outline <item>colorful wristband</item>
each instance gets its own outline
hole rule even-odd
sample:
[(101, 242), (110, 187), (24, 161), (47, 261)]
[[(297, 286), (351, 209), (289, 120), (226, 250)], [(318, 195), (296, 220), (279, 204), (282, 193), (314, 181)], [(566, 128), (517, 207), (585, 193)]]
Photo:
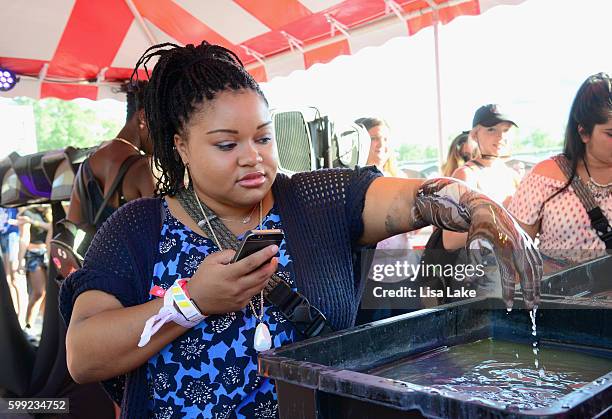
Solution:
[(201, 322), (206, 316), (202, 314), (194, 302), (190, 299), (186, 290), (186, 284), (188, 280), (184, 279), (179, 279), (170, 287), (168, 291), (171, 292), (173, 300), (181, 314), (190, 322)]
[(197, 325), (200, 321), (193, 321), (193, 322), (186, 320), (183, 314), (178, 311), (171, 293), (164, 293), (163, 296), (164, 305), (160, 309), (158, 313), (148, 319), (146, 322), (137, 347), (143, 347), (149, 342), (152, 336), (160, 330), (163, 325), (169, 322), (174, 322), (185, 328), (191, 328)]

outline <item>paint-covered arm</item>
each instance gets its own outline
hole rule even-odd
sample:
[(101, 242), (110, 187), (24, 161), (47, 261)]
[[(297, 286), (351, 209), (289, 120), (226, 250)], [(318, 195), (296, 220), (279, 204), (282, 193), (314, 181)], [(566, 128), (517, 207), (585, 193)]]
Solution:
[(540, 291), (540, 282), (542, 275), (542, 259), (531, 238), (521, 227), (508, 211), (485, 195), (469, 188), (465, 183), (451, 178), (441, 178), (427, 181), (420, 187), (416, 194), (413, 218), (416, 224), (432, 224), (450, 231), (468, 232), (467, 246), (471, 260), (475, 261), (482, 260), (487, 253), (493, 252), (497, 259), (501, 277), (503, 297), (508, 307), (512, 306), (517, 275), (520, 281), (523, 297), (528, 308), (539, 303)]
[(530, 307), (539, 302), (539, 290), (542, 273), (542, 260), (532, 240), (504, 208), (483, 194), (472, 189), (465, 183), (459, 180), (450, 178), (441, 178), (429, 180), (386, 178), (382, 177), (375, 180), (367, 190), (363, 214), (364, 230), (359, 242), (366, 244), (374, 243), (396, 234), (414, 230), (430, 225), (457, 232), (468, 232), (467, 246), (472, 258), (484, 259), (484, 254), (494, 252), (500, 269), (504, 300), (509, 308), (512, 304), (517, 276), (520, 281), (526, 306)]

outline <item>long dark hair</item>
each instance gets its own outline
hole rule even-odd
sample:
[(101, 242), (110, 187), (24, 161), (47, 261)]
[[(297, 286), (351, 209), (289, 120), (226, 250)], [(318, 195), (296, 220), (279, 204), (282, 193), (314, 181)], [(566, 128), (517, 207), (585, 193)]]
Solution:
[(563, 187), (558, 190), (544, 201), (540, 209), (551, 199), (568, 188), (576, 175), (578, 163), (585, 157), (586, 146), (581, 137), (580, 130), (585, 135), (591, 136), (595, 125), (605, 124), (610, 117), (612, 110), (612, 89), (610, 76), (603, 72), (588, 77), (580, 87), (574, 99), (571, 107), (565, 134), (563, 154), (570, 162), (572, 171), (570, 177)]
[(265, 97), (258, 84), (246, 70), (238, 56), (226, 48), (203, 41), (199, 46), (190, 44), (183, 47), (170, 43), (155, 45), (146, 50), (137, 63), (131, 78), (133, 84), (138, 78), (138, 70), (141, 64), (149, 77), (147, 64), (153, 57), (160, 57), (149, 78), (149, 84), (145, 92), (144, 109), (153, 146), (153, 160), (158, 173), (156, 177), (156, 195), (175, 195), (183, 182), (185, 168), (174, 146), (174, 135), (183, 133), (185, 127), (195, 110), (205, 103), (213, 100), (219, 91), (250, 89), (258, 93), (267, 104)]

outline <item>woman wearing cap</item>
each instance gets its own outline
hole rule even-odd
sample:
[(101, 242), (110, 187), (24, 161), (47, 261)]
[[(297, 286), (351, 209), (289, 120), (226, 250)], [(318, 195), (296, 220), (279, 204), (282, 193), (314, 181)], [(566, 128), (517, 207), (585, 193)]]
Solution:
[[(490, 104), (479, 107), (473, 118), (473, 127), (469, 135), (477, 142), (480, 153), (480, 157), (472, 160), (456, 170), (451, 177), (463, 180), (469, 185), (483, 192), (505, 206), (509, 203), (512, 196), (520, 183), (520, 177), (518, 173), (506, 165), (506, 161), (510, 156), (509, 147), (516, 123), (509, 117), (501, 112), (498, 105)], [(458, 233), (445, 230), (443, 234), (444, 249), (458, 249), (465, 246), (467, 236), (463, 233)]]
[[(554, 270), (570, 263), (578, 263), (605, 254), (605, 249), (612, 249), (612, 230), (610, 226), (612, 213), (612, 78), (604, 72), (588, 77), (578, 91), (572, 105), (566, 129), (563, 153), (543, 161), (536, 165), (521, 183), (508, 208), (527, 232), (533, 237), (539, 234), (539, 248), (549, 260), (545, 267)], [(589, 215), (576, 192), (576, 188), (587, 189), (586, 194), (581, 191), (581, 195), (590, 195), (604, 217), (598, 217), (601, 224), (599, 235), (592, 225)], [(577, 178), (583, 187), (571, 182), (571, 178)]]

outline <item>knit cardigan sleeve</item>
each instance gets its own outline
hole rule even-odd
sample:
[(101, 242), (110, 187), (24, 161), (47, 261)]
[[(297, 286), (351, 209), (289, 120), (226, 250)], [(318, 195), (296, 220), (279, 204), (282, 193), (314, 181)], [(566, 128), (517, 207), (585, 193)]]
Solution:
[[(375, 166), (366, 166), (353, 169), (337, 168), (298, 173), (290, 179), (288, 188), (298, 205), (304, 207), (313, 217), (322, 216), (329, 217), (339, 229), (341, 224), (348, 234), (351, 242), (355, 243), (361, 238), (364, 229), (363, 214), (367, 189), (375, 179), (382, 176), (381, 172), (377, 170)], [(287, 197), (287, 189), (282, 196)]]
[[(74, 304), (78, 296), (89, 290), (99, 290), (114, 295), (124, 307), (146, 303), (152, 273), (157, 254), (162, 219), (161, 198), (143, 198), (128, 203), (121, 207), (110, 216), (97, 232), (86, 254), (83, 268), (69, 276), (60, 287), (60, 310), (65, 322), (69, 324)], [(146, 407), (146, 368), (142, 366), (128, 374), (104, 381), (102, 384), (113, 400), (122, 406), (122, 418), (143, 417)]]
[(105, 222), (97, 232), (85, 256), (83, 268), (75, 272), (64, 281), (60, 290), (60, 310), (65, 322), (69, 324), (74, 304), (78, 296), (89, 290), (98, 290), (111, 294), (117, 298), (125, 308), (146, 302), (149, 284), (159, 239), (161, 223), (161, 207), (159, 199), (143, 198), (128, 203), (117, 210)]
[(292, 256), (297, 289), (304, 294), (312, 304), (323, 312), (335, 330), (340, 330), (353, 325), (363, 287), (360, 269), (360, 258), (362, 246), (357, 243), (364, 231), (363, 214), (366, 192), (373, 181), (382, 174), (373, 167), (351, 169), (327, 169), (294, 174), (291, 178), (281, 175), (277, 176), (274, 185), (275, 202), (278, 206), (283, 224), (288, 251)]

